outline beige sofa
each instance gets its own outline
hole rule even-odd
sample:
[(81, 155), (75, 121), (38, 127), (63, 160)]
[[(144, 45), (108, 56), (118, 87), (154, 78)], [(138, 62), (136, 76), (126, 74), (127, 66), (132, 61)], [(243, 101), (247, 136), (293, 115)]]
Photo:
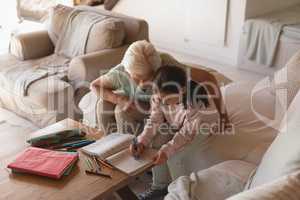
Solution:
[[(50, 17), (49, 26), (48, 30), (45, 30), (29, 33), (20, 34), (13, 37), (10, 44), (10, 53), (5, 55), (0, 55), (0, 105), (4, 108), (12, 111), (22, 116), (40, 126), (44, 126), (67, 117), (79, 119), (81, 114), (76, 105), (84, 94), (90, 82), (99, 76), (101, 70), (110, 68), (120, 62), (128, 46), (133, 42), (139, 40), (148, 40), (148, 26), (145, 21), (106, 11), (97, 11), (110, 18), (113, 18), (123, 22), (124, 36), (122, 40), (122, 44), (116, 47), (95, 51), (71, 58), (68, 65), (67, 76), (63, 79), (59, 79), (54, 76), (47, 77), (32, 83), (29, 88), (26, 96), (19, 94), (14, 91), (13, 86), (17, 80), (13, 80), (6, 81), (5, 72), (17, 66), (22, 66), (28, 69), (33, 69), (37, 66), (50, 61), (56, 62), (58, 60), (50, 60), (54, 58), (62, 59), (54, 54), (57, 40), (60, 36), (64, 21), (73, 9), (69, 7), (60, 9), (56, 12), (56, 6), (53, 11), (53, 16)], [(94, 34), (92, 38), (88, 38), (90, 43), (97, 46), (101, 40), (101, 36)], [(99, 31), (96, 24), (91, 30), (95, 29)]]
[(186, 168), (186, 175), (178, 177), (169, 187), (169, 193), (164, 200), (222, 200), (226, 199), (235, 200), (285, 200), (300, 199), (300, 194), (299, 190), (300, 186), (300, 150), (299, 146), (300, 104), (300, 77), (299, 79), (300, 51), (287, 63), (286, 67), (275, 73), (274, 77), (270, 78), (265, 78), (259, 82), (253, 83), (232, 83), (223, 88), (223, 93), (227, 110), (229, 115), (230, 121), (235, 127), (235, 135), (219, 135), (213, 136), (205, 141), (194, 141), (193, 145), (188, 147), (183, 151), (192, 151), (196, 157), (178, 159), (174, 161), (181, 163)]

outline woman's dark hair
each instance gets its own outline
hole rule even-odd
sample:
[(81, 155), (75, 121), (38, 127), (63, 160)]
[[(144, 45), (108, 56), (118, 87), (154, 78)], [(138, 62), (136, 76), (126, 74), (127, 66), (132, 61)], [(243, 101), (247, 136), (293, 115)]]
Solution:
[(188, 105), (196, 106), (202, 103), (203, 103), (205, 107), (209, 107), (208, 94), (206, 88), (202, 85), (191, 80), (187, 77), (187, 75), (186, 71), (179, 67), (175, 66), (164, 66), (159, 68), (156, 72), (154, 76), (154, 80), (153, 81), (156, 88), (157, 89), (161, 92), (169, 94), (179, 93), (181, 89), (185, 87), (186, 91), (183, 98), (183, 102), (186, 109)]

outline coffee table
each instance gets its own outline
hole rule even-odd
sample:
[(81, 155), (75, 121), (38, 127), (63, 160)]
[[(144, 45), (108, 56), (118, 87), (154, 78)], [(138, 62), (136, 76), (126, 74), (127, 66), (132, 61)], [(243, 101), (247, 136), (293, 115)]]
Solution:
[[(85, 174), (85, 164), (83, 159), (80, 158), (85, 155), (80, 154), (79, 162), (69, 176), (64, 177), (60, 180), (54, 180), (47, 178), (26, 174), (13, 174), (7, 169), (5, 167), (9, 162), (13, 161), (19, 152), (12, 152), (11, 154), (6, 152), (7, 157), (2, 162), (0, 174), (0, 199), (15, 199), (19, 200), (29, 199), (33, 200), (37, 199), (62, 200), (70, 199), (75, 200), (79, 200), (102, 199), (115, 192), (124, 200), (136, 200), (137, 198), (127, 185), (136, 177), (130, 176), (118, 170), (104, 169), (104, 173), (109, 173), (112, 177), (112, 179), (103, 178), (98, 176), (88, 175)], [(93, 139), (98, 139), (103, 136), (102, 132), (70, 119), (66, 119), (45, 128), (32, 133), (31, 136), (47, 134), (48, 132), (59, 131), (72, 128), (78, 128), (87, 133), (87, 137)], [(15, 145), (14, 140), (10, 140), (11, 145)], [(149, 169), (150, 166), (144, 168), (143, 172)], [(25, 149), (26, 145), (20, 147), (21, 149)], [(6, 138), (1, 138), (2, 143)]]

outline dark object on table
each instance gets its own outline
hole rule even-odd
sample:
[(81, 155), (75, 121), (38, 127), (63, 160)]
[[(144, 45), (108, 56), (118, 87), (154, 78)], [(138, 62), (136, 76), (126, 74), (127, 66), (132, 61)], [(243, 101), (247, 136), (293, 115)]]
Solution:
[(48, 134), (32, 138), (26, 141), (32, 146), (45, 148), (51, 146), (61, 144), (66, 142), (77, 141), (84, 138), (86, 134), (79, 129), (74, 129), (66, 130), (55, 132)]
[(116, 4), (117, 4), (119, 0), (105, 0), (104, 3), (104, 8), (107, 10), (112, 10)]
[(100, 5), (104, 3), (104, 0), (87, 0), (82, 3), (82, 4), (90, 6), (96, 6)]
[(95, 140), (91, 140), (83, 139), (84, 140), (80, 140), (71, 142), (63, 143), (63, 144), (51, 147), (49, 148), (54, 149), (63, 149), (65, 148), (70, 150), (71, 149), (75, 149), (80, 148), (86, 146), (95, 142)]

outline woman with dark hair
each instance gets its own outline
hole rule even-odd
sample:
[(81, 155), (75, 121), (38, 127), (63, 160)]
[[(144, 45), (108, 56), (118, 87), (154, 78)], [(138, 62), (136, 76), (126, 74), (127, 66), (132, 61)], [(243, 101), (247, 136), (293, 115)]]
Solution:
[[(144, 193), (139, 195), (139, 198), (144, 200), (148, 199), (152, 199), (163, 196), (167, 193), (167, 187), (171, 180), (169, 172), (169, 167), (166, 161), (175, 153), (194, 139), (196, 135), (201, 134), (204, 138), (211, 134), (213, 130), (209, 128), (208, 124), (205, 121), (211, 113), (208, 108), (213, 104), (210, 100), (204, 83), (197, 83), (189, 79), (185, 70), (175, 66), (165, 66), (158, 69), (154, 76), (153, 87), (154, 85), (153, 91), (154, 93), (151, 100), (151, 113), (142, 133), (137, 138), (137, 145), (130, 147), (131, 151), (134, 156), (139, 156), (143, 153), (145, 148), (151, 145), (153, 149), (158, 149), (158, 152), (154, 159), (156, 166), (152, 169), (153, 175), (153, 183), (151, 188)], [(205, 127), (201, 126), (206, 123)]]

